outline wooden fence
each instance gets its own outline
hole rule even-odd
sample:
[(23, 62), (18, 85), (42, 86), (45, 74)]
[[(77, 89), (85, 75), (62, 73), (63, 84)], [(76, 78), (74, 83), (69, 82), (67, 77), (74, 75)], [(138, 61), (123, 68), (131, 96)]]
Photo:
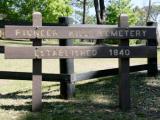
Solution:
[[(0, 71), (0, 79), (32, 80), (33, 84), (32, 95), (32, 111), (38, 111), (42, 109), (42, 100), (41, 85), (42, 81), (60, 81), (60, 93), (62, 98), (67, 99), (71, 98), (75, 93), (75, 82), (83, 80), (101, 77), (119, 74), (119, 106), (123, 111), (127, 111), (130, 107), (130, 97), (129, 72), (134, 72), (138, 71), (147, 70), (149, 76), (156, 76), (158, 72), (157, 65), (157, 36), (156, 32), (157, 28), (154, 26), (153, 22), (149, 22), (147, 26), (143, 26), (129, 27), (128, 22), (128, 16), (122, 14), (119, 18), (119, 22), (118, 26), (96, 25), (71, 25), (69, 17), (61, 17), (58, 24), (42, 24), (42, 17), (40, 12), (34, 12), (33, 15), (33, 22), (31, 27), (31, 23), (16, 25), (9, 24), (4, 27), (0, 29), (0, 37), (4, 39), (31, 39), (33, 47), (14, 47), (0, 46), (0, 53), (5, 53), (5, 59), (33, 59), (33, 73), (19, 72), (12, 72)], [(78, 74), (74, 73), (74, 59), (82, 59), (85, 58), (119, 58), (119, 68), (102, 70), (87, 72)], [(73, 39), (117, 39), (120, 41), (119, 46), (108, 46), (104, 45), (94, 46), (73, 46)], [(42, 73), (42, 59), (60, 59), (60, 74), (48, 74)], [(148, 62), (147, 64), (132, 66), (129, 65), (129, 58), (147, 58)], [(147, 46), (129, 46), (129, 39), (147, 39)], [(42, 46), (42, 39), (59, 39), (59, 46), (50, 46), (46, 47)], [(4, 26), (1, 22), (0, 26)]]

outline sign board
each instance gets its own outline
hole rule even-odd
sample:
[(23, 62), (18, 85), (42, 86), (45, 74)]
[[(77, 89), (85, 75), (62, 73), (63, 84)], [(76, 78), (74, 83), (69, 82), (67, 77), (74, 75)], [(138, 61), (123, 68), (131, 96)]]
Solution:
[(42, 39), (44, 38), (49, 39), (76, 39), (74, 38), (81, 39), (156, 39), (156, 27), (131, 27), (127, 28), (115, 27), (109, 27), (104, 25), (102, 26), (98, 25), (94, 25), (92, 26), (69, 26), (44, 26), (40, 27), (24, 26), (5, 26), (5, 38), (16, 39), (33, 39), (37, 38)]
[(147, 46), (131, 47), (127, 47), (121, 46), (117, 47), (99, 46), (63, 46), (45, 47), (40, 47), (36, 46), (34, 47), (5, 47), (5, 58), (8, 59), (46, 59), (65, 58), (136, 58), (153, 57), (157, 54), (156, 49), (158, 48), (151, 46)]

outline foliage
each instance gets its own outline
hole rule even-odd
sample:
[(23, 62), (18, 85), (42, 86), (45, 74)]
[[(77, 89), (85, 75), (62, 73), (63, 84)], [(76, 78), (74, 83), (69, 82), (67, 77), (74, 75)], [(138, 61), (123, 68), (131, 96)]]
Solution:
[[(140, 14), (138, 16), (138, 20), (137, 25), (146, 25), (146, 17), (149, 7), (148, 6), (144, 6), (143, 8), (136, 7), (135, 9), (136, 13)], [(158, 19), (158, 18), (160, 14), (160, 5), (152, 5), (151, 8), (149, 16), (149, 21), (159, 22)]]
[[(132, 8), (131, 0), (110, 0), (107, 7), (107, 12), (106, 23), (112, 25), (118, 24), (118, 16), (119, 18), (120, 14), (124, 14), (123, 13), (128, 15), (129, 19), (129, 25), (135, 25), (138, 21), (138, 17), (136, 16), (140, 15)], [(104, 41), (108, 44), (116, 44), (119, 42), (116, 40), (106, 40), (108, 41)], [(132, 40), (131, 44), (136, 44), (136, 41), (133, 42)]]
[(131, 25), (135, 25), (137, 23), (138, 17), (137, 19), (137, 14), (132, 7), (131, 0), (110, 0), (108, 4), (107, 11), (107, 16), (106, 20), (107, 24), (118, 24), (118, 19), (116, 18), (118, 18), (120, 14), (124, 13), (128, 15), (129, 17), (129, 24)]
[(72, 8), (69, 6), (70, 0), (1, 0), (0, 5), (0, 14), (2, 14), (6, 15), (6, 17), (5, 19), (17, 21), (18, 20), (27, 20), (31, 21), (32, 13), (34, 11), (38, 11), (42, 13), (44, 22), (52, 22), (57, 21), (58, 17), (61, 16), (67, 16), (71, 14), (72, 12)]
[(146, 10), (143, 8), (135, 7), (135, 12), (138, 14), (138, 18), (137, 16), (138, 20), (136, 24), (137, 25), (143, 26), (146, 25), (146, 20), (147, 10)]
[[(78, 23), (82, 23), (83, 15), (83, 2), (85, 1), (81, 0), (72, 0), (72, 5), (75, 9), (74, 13), (75, 11), (74, 15), (76, 16), (74, 16), (77, 22)], [(89, 14), (89, 10), (91, 7), (92, 9), (94, 5), (93, 4), (93, 0), (87, 0), (86, 3), (86, 8), (85, 23), (88, 24), (92, 24), (96, 23), (95, 19), (96, 20), (95, 16)]]
[[(158, 17), (160, 14), (160, 5), (153, 5), (152, 4), (151, 9), (149, 17), (149, 20), (154, 21), (158, 21)], [(147, 6), (143, 8), (145, 10), (143, 11), (148, 11), (149, 7)]]

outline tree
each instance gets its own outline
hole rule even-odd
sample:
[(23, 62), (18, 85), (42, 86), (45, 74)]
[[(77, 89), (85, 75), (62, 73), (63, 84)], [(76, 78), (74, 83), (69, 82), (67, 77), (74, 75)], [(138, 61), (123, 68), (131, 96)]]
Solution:
[[(138, 20), (137, 25), (146, 25), (146, 22), (149, 21), (153, 21), (158, 22), (158, 18), (160, 15), (160, 5), (152, 5), (149, 7), (150, 6), (145, 6), (142, 8), (137, 7), (135, 8), (135, 12), (139, 14), (138, 16)], [(148, 10), (149, 9), (151, 10)], [(151, 12), (148, 12), (149, 11)]]
[(86, 0), (83, 0), (83, 19), (82, 24), (85, 24), (86, 16)]
[(147, 12), (146, 21), (146, 25), (147, 23), (148, 22), (151, 10), (151, 0), (149, 0), (149, 3)]
[(69, 6), (70, 0), (1, 0), (0, 3), (0, 14), (2, 14), (6, 15), (6, 19), (14, 21), (21, 20), (31, 21), (32, 16), (32, 12), (34, 11), (38, 11), (42, 13), (43, 17), (43, 21), (46, 22), (54, 22), (58, 20), (58, 17), (63, 16), (67, 16), (71, 14), (72, 12), (72, 8), (73, 7)]
[(151, 7), (146, 6), (145, 8), (144, 6), (144, 10), (147, 11), (148, 11), (149, 7), (150, 9), (150, 11), (148, 17), (148, 21), (151, 20), (149, 21), (153, 21), (157, 22), (158, 21), (158, 17), (160, 14), (160, 5), (151, 5)]
[(74, 8), (74, 13), (75, 11), (74, 15), (76, 16), (74, 16), (76, 20), (77, 22), (78, 20), (78, 23), (86, 24), (90, 24), (95, 23), (95, 16), (89, 14), (89, 9), (93, 7), (93, 0), (72, 0), (72, 5)]
[(138, 13), (135, 12), (132, 6), (131, 1), (132, 0), (110, 0), (107, 8), (107, 14), (106, 23), (109, 24), (118, 24), (118, 19), (116, 18), (118, 18), (120, 14), (124, 13), (128, 15), (129, 17), (129, 24), (131, 25), (135, 25), (137, 23), (138, 19)]
[(146, 19), (147, 11), (143, 9), (145, 8), (139, 8), (137, 5), (134, 10), (136, 14), (137, 13), (138, 14), (137, 17), (138, 15), (137, 20), (138, 18), (136, 25), (142, 26), (146, 25)]
[[(138, 14), (132, 6), (131, 4), (131, 0), (110, 0), (107, 7), (107, 14), (106, 23), (112, 25), (117, 25), (118, 23), (118, 19), (117, 19), (120, 15), (121, 14), (123, 13), (128, 15), (129, 19), (129, 24), (131, 25), (135, 25), (138, 21), (139, 14)], [(116, 44), (119, 42), (116, 40), (106, 40), (108, 41), (104, 41), (108, 44)], [(136, 42), (138, 41), (133, 41)], [(132, 40), (131, 42), (133, 42)]]
[[(105, 22), (105, 9), (104, 0), (94, 0), (94, 4), (96, 16), (97, 24), (104, 24)], [(102, 39), (98, 39), (96, 42), (96, 44), (102, 44), (103, 42), (103, 40)]]
[(97, 24), (104, 24), (105, 22), (105, 9), (104, 0), (94, 0), (95, 13), (96, 13)]

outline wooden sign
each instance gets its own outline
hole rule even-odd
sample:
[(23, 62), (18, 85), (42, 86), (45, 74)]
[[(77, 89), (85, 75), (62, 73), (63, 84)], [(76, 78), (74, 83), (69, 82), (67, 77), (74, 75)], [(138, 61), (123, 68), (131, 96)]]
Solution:
[(155, 39), (156, 37), (156, 27), (131, 27), (127, 28), (115, 27), (110, 27), (103, 25), (104, 26), (98, 25), (94, 25), (92, 26), (45, 26), (41, 27), (23, 26), (5, 26), (5, 38), (16, 39), (16, 38), (23, 39), (33, 39), (37, 38), (42, 39), (44, 38), (49, 39), (53, 38), (56, 39), (76, 39), (74, 38), (81, 39)]
[(8, 59), (46, 59), (65, 58), (135, 58), (154, 57), (156, 53), (157, 55), (156, 49), (158, 48), (151, 46), (153, 47), (148, 46), (130, 47), (126, 47), (122, 46), (118, 47), (97, 46), (64, 46), (46, 47), (41, 47), (35, 46), (37, 47), (5, 47), (5, 58)]

